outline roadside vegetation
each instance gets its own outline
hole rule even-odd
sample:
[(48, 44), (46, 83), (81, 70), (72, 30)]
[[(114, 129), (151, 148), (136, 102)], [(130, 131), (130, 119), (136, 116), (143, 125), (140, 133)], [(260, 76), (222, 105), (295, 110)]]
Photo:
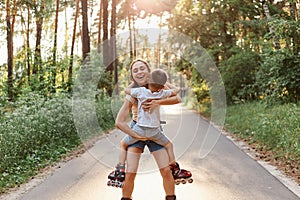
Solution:
[(227, 115), (225, 125), (225, 129), (232, 134), (232, 136), (246, 142), (259, 153), (258, 159), (263, 159), (277, 166), (287, 174), (295, 179), (300, 185), (300, 105), (291, 103), (291, 104), (278, 105), (270, 106), (264, 103), (258, 102), (251, 102), (253, 103), (248, 103), (230, 106), (227, 109)]
[[(18, 186), (27, 181), (38, 173), (44, 168), (52, 165), (74, 151), (80, 148), (85, 148), (83, 145), (83, 140), (76, 129), (73, 118), (72, 107), (72, 100), (70, 95), (62, 93), (54, 94), (47, 97), (37, 93), (31, 92), (21, 97), (14, 103), (9, 103), (1, 110), (0, 119), (0, 158), (0, 193), (4, 192), (8, 189)], [(98, 133), (92, 137), (100, 136), (106, 130), (114, 126), (114, 120), (110, 109), (102, 109), (111, 106), (111, 102), (104, 96), (95, 103), (99, 123), (103, 131)]]

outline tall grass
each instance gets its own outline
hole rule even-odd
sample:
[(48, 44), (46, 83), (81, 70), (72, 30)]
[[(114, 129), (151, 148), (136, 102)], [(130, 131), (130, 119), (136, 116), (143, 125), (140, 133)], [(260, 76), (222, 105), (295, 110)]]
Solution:
[(269, 106), (263, 103), (255, 102), (257, 103), (247, 103), (228, 107), (226, 121), (226, 126), (231, 132), (236, 134), (252, 143), (257, 143), (263, 150), (272, 151), (275, 157), (285, 160), (288, 162), (296, 162), (300, 165), (300, 108), (299, 104), (290, 104)]

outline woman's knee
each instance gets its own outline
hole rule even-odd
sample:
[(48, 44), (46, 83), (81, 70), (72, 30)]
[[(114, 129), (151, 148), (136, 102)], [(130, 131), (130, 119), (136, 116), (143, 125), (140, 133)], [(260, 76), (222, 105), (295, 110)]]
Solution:
[(171, 169), (170, 171), (169, 167), (163, 167), (165, 168), (161, 168), (160, 171), (161, 174), (163, 178), (169, 179), (170, 178), (174, 178), (172, 176)]

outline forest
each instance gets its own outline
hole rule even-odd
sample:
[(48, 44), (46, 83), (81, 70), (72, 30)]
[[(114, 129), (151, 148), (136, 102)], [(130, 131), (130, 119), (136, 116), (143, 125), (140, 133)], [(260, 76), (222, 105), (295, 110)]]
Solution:
[[(140, 57), (148, 61), (152, 67), (165, 68), (174, 84), (180, 85), (184, 103), (208, 117), (212, 115), (212, 89), (215, 85), (211, 84), (204, 73), (200, 73), (196, 63), (203, 63), (203, 56), (209, 60), (208, 72), (214, 66), (215, 72), (220, 75), (222, 86), (225, 90), (225, 100), (220, 104), (227, 106), (225, 128), (259, 150), (267, 153), (265, 157), (284, 164), (284, 170), (300, 182), (300, 117), (300, 25), (299, 21), (300, 9), (300, 0), (211, 0), (74, 0), (6, 0), (0, 2), (0, 47), (2, 55), (0, 61), (0, 193), (25, 182), (40, 170), (80, 147), (84, 146), (84, 141), (91, 139), (114, 127), (114, 118), (122, 101), (123, 90), (129, 83), (129, 65), (132, 60)], [(182, 51), (186, 46), (191, 45), (187, 52)], [(156, 28), (149, 28), (154, 24)]]

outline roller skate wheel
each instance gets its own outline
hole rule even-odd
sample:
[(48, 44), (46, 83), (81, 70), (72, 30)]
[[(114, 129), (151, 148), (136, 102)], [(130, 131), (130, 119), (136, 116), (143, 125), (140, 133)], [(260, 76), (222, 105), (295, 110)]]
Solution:
[(181, 181), (182, 184), (186, 184), (187, 181), (184, 179), (182, 180)]
[(193, 179), (189, 179), (188, 182), (191, 183), (193, 182)]
[(178, 185), (180, 184), (180, 181), (179, 180), (175, 180), (175, 184)]
[(117, 187), (122, 188), (123, 184), (120, 182), (119, 181), (116, 185)]
[(107, 183), (107, 186), (111, 186), (111, 182), (109, 180)]

